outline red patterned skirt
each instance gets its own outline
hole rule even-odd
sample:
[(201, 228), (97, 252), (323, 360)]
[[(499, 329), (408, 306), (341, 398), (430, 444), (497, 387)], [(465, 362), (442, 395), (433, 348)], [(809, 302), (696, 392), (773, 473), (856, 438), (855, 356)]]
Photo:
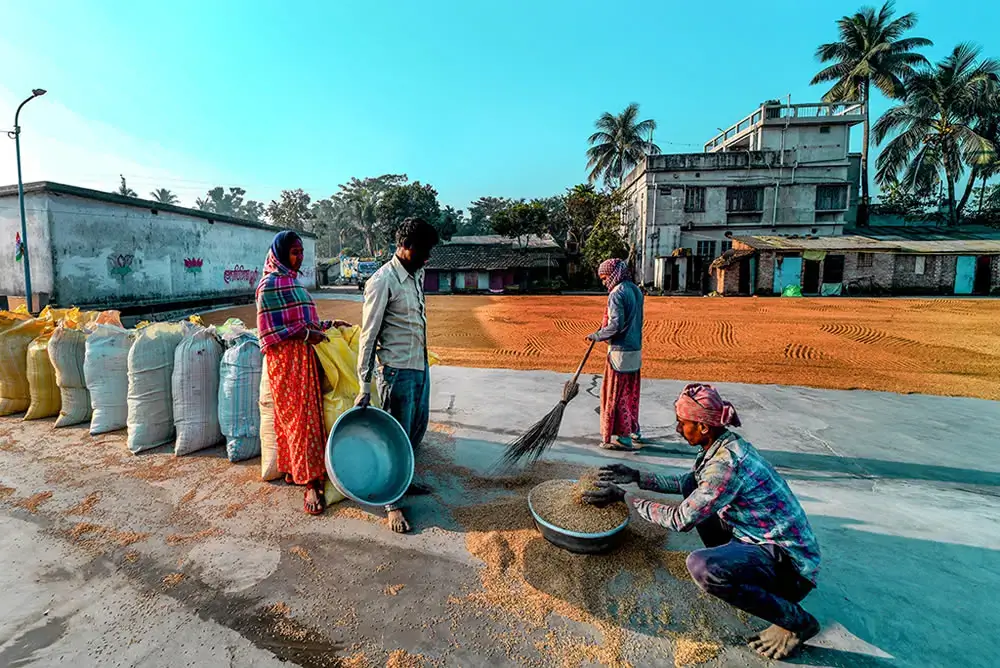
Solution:
[(295, 484), (302, 485), (325, 478), (325, 443), (320, 382), (317, 357), (312, 347), (304, 341), (293, 340), (275, 344), (268, 349), (265, 359), (274, 403), (274, 420), (278, 471), (292, 475)]
[(608, 358), (604, 374), (601, 392), (601, 435), (604, 443), (610, 443), (614, 436), (626, 437), (639, 432), (639, 410), (641, 383), (641, 371), (626, 373), (615, 371)]

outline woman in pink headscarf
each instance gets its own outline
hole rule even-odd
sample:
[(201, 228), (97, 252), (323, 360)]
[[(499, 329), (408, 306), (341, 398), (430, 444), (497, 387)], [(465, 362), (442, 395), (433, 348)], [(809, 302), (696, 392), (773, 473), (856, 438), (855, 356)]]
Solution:
[[(816, 585), (820, 560), (819, 546), (802, 506), (779, 473), (752, 445), (730, 429), (742, 425), (732, 404), (722, 399), (715, 388), (706, 384), (689, 384), (683, 390), (676, 401), (677, 432), (700, 452), (691, 471), (680, 475), (644, 473), (618, 463), (601, 468), (597, 490), (583, 495), (586, 502), (601, 506), (626, 500), (643, 519), (679, 532), (696, 529), (705, 547), (690, 553), (685, 563), (692, 578), (704, 591), (773, 624), (749, 640), (750, 647), (766, 658), (778, 660), (791, 656), (819, 631), (819, 622), (799, 604)], [(636, 483), (641, 490), (684, 496), (679, 504), (665, 504), (629, 494), (618, 485)]]
[(588, 336), (588, 340), (608, 343), (608, 354), (601, 392), (601, 424), (602, 448), (612, 450), (633, 450), (640, 434), (639, 411), (641, 380), (641, 352), (644, 296), (632, 279), (626, 263), (619, 259), (608, 259), (597, 268), (599, 277), (609, 292), (608, 305), (600, 330)]

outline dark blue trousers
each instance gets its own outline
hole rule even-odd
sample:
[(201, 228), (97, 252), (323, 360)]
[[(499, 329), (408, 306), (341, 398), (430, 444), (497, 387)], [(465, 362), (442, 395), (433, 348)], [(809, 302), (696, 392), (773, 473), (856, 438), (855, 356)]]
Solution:
[[(714, 515), (695, 527), (706, 547), (689, 553), (686, 563), (691, 576), (701, 589), (739, 609), (790, 631), (799, 632), (818, 624), (814, 617), (804, 610), (799, 604), (815, 586), (801, 576), (787, 554), (778, 546), (769, 544), (759, 545), (744, 543), (734, 539), (731, 531)], [(685, 497), (693, 491), (693, 481), (689, 489), (683, 490)]]

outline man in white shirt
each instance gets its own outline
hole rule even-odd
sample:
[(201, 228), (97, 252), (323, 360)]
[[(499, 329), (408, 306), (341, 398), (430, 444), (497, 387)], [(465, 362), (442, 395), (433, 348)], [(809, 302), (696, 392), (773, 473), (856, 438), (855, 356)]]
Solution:
[[(421, 218), (406, 218), (396, 232), (397, 248), (393, 258), (383, 266), (366, 282), (358, 363), (358, 374), (362, 390), (356, 402), (357, 406), (367, 406), (370, 402), (371, 378), (375, 375), (382, 406), (396, 418), (408, 435), (415, 453), (426, 432), (429, 419), (429, 373), (426, 338), (426, 313), (423, 286), (425, 265), (439, 239), (436, 229)], [(386, 511), (392, 530), (398, 533), (409, 532), (410, 526), (400, 507), (387, 506)], [(415, 482), (410, 489), (410, 493), (426, 493), (427, 489)]]

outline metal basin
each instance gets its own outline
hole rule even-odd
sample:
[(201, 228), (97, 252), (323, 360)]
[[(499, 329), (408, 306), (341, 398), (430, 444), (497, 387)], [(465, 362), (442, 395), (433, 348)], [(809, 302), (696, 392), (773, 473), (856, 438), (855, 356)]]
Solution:
[(364, 409), (353, 408), (342, 414), (335, 424), (328, 439), (325, 462), (328, 475), (335, 487), (348, 498), (358, 503), (379, 506), (395, 503), (404, 495), (414, 476), (414, 454), (408, 438), (400, 424), (387, 412), (371, 406)]
[(571, 531), (556, 526), (542, 519), (536, 512), (532, 503), (532, 495), (536, 489), (532, 489), (528, 496), (528, 505), (536, 527), (543, 537), (554, 545), (568, 551), (580, 554), (598, 554), (610, 551), (619, 546), (624, 538), (624, 529), (629, 525), (630, 517), (626, 517), (620, 525), (610, 530), (599, 533), (586, 533)]

